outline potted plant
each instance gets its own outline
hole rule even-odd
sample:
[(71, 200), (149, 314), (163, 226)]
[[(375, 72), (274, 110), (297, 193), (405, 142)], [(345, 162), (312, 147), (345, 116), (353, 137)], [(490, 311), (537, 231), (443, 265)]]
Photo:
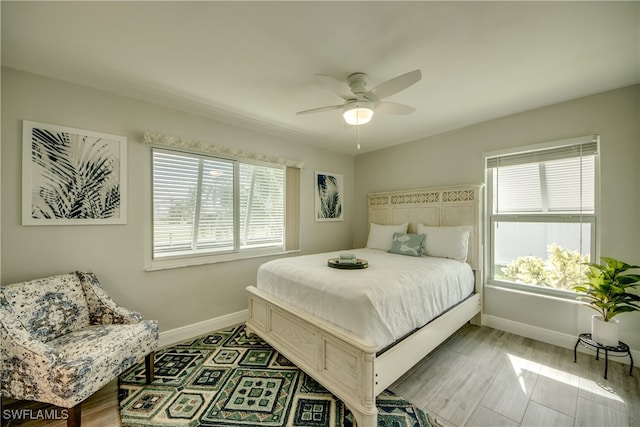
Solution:
[(577, 299), (599, 313), (592, 317), (592, 339), (600, 344), (608, 346), (618, 346), (619, 342), (618, 335), (618, 319), (613, 318), (620, 313), (635, 311), (640, 311), (640, 295), (628, 291), (640, 286), (640, 275), (628, 273), (628, 270), (640, 268), (640, 266), (631, 265), (613, 258), (601, 257), (603, 264), (589, 263), (585, 281), (581, 284), (573, 286), (574, 290), (580, 294)]

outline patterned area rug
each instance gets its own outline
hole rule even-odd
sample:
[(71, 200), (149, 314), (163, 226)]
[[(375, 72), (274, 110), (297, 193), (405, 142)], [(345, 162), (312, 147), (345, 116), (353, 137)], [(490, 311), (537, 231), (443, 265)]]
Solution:
[[(258, 337), (247, 337), (243, 325), (203, 336), (157, 352), (155, 366), (155, 379), (152, 385), (144, 385), (144, 362), (123, 373), (119, 379), (119, 401), (123, 427), (161, 427), (258, 426), (353, 427), (353, 417), (344, 404)], [(392, 427), (418, 427), (441, 426), (437, 421), (407, 401), (387, 391), (377, 398), (378, 426)]]

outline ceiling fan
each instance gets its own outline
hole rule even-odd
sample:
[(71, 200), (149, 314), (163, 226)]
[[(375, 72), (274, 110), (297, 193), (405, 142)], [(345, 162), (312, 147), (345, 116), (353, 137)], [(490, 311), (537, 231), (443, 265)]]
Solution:
[(345, 122), (351, 125), (363, 125), (370, 121), (374, 113), (383, 114), (407, 115), (415, 111), (415, 108), (402, 104), (382, 100), (403, 90), (419, 81), (421, 77), (421, 70), (414, 70), (391, 79), (369, 90), (366, 88), (368, 81), (368, 74), (361, 72), (353, 73), (347, 77), (346, 85), (342, 82), (328, 75), (316, 74), (316, 78), (326, 87), (345, 100), (343, 104), (317, 108), (297, 112), (297, 115), (307, 114), (342, 109)]

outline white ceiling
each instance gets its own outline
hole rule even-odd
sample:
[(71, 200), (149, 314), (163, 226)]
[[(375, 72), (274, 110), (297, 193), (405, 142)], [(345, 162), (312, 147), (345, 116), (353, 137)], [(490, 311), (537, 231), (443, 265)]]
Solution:
[[(354, 155), (523, 111), (640, 82), (640, 2), (329, 2), (176, 2), (2, 2), (2, 65), (170, 105), (181, 109)], [(418, 110), (409, 116), (375, 115), (372, 122), (360, 128), (362, 151), (355, 151), (356, 129), (344, 127), (339, 110), (298, 116), (297, 111), (342, 103), (340, 98), (315, 81), (314, 74), (326, 74), (342, 80), (355, 71), (369, 73), (369, 88), (413, 69), (421, 69), (423, 80), (387, 100), (411, 105)]]

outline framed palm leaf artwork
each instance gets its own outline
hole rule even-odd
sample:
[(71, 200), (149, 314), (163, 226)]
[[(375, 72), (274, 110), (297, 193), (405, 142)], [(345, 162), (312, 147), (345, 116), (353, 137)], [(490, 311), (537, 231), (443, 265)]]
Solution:
[(343, 176), (339, 174), (315, 171), (315, 221), (343, 221)]
[(126, 137), (24, 120), (23, 125), (22, 225), (71, 225), (94, 224), (126, 224), (127, 219), (126, 164), (127, 142)]

